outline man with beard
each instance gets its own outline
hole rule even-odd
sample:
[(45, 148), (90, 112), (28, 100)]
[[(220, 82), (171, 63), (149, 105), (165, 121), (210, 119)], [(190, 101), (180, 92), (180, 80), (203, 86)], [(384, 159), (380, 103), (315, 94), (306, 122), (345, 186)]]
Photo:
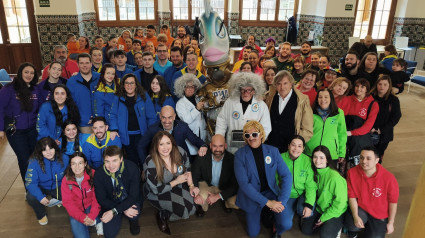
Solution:
[(301, 45), (301, 54), (298, 54), (293, 56), (294, 59), (299, 56), (303, 56), (305, 60), (305, 64), (307, 64), (311, 63), (312, 57), (311, 59), (312, 55), (310, 54), (311, 52), (311, 46), (312, 44), (308, 41), (304, 41)]
[[(74, 73), (78, 72), (79, 70), (78, 65), (74, 61), (70, 60), (67, 59), (67, 48), (63, 45), (56, 45), (53, 50), (54, 52), (54, 61), (56, 61), (62, 64), (62, 72), (61, 77), (68, 79), (72, 77)], [(49, 65), (47, 65), (44, 69), (42, 75), (42, 79), (44, 80), (48, 78), (48, 69)]]
[[(256, 49), (260, 54), (262, 52), (261, 48), (257, 45), (255, 43), (255, 37), (254, 35), (250, 35), (248, 36), (247, 45), (242, 48), (241, 52), (243, 52), (246, 46), (250, 46), (254, 48), (252, 49)], [(238, 60), (241, 60), (243, 56), (243, 55), (240, 54)]]
[(86, 53), (82, 53), (77, 56), (77, 63), (79, 68), (79, 72), (73, 76), (67, 81), (67, 85), (76, 104), (80, 112), (81, 120), (79, 127), (81, 132), (88, 134), (92, 133), (92, 129), (90, 125), (93, 114), (94, 116), (93, 107), (93, 100), (94, 98), (92, 93), (97, 85), (101, 74), (92, 71), (92, 67), (91, 56)]
[(87, 158), (89, 164), (93, 169), (97, 169), (103, 165), (103, 158), (102, 156), (105, 149), (109, 146), (115, 145), (121, 148), (122, 146), (120, 138), (117, 135), (119, 134), (115, 131), (112, 132), (108, 131), (108, 126), (105, 118), (100, 116), (98, 117), (94, 117), (92, 121), (93, 125), (92, 124), (93, 135), (91, 135), (83, 145), (83, 151)]
[(289, 42), (285, 42), (280, 44), (280, 49), (279, 56), (277, 57), (273, 57), (272, 59), (275, 63), (278, 70), (278, 71), (285, 70), (290, 72), (291, 74), (293, 70), (293, 60), (291, 57), (291, 45)]
[(186, 31), (184, 27), (185, 26), (178, 26), (177, 35), (178, 36), (174, 39), (178, 39), (181, 40), (182, 43), (186, 35)]
[(210, 149), (204, 156), (198, 156), (192, 167), (192, 174), (193, 184), (200, 189), (200, 194), (193, 199), (197, 205), (196, 215), (201, 218), (208, 209), (208, 205), (212, 205), (220, 200), (226, 213), (232, 212), (232, 208), (239, 209), (235, 204), (238, 185), (234, 173), (234, 155), (227, 151), (227, 145), (224, 136), (219, 134), (216, 134), (211, 138)]
[(164, 78), (166, 82), (168, 87), (173, 95), (175, 97), (174, 93), (173, 76), (175, 72), (179, 71), (185, 67), (186, 67), (186, 65), (183, 61), (183, 55), (181, 47), (173, 46), (170, 51), (170, 55), (171, 61), (173, 65), (167, 68), (164, 73)]
[(236, 72), (236, 71), (241, 68), (240, 67), (243, 62), (248, 61), (249, 55), (252, 51), (253, 49), (254, 51), (254, 47), (248, 45), (244, 47), (242, 51), (243, 58), (235, 63), (233, 68), (232, 72)]
[[(355, 52), (349, 51), (351, 52), (348, 52), (345, 58), (345, 62), (342, 68), (341, 72), (343, 77), (345, 77), (350, 80), (353, 86), (354, 84), (354, 83), (357, 79), (361, 77), (361, 75), (359, 71), (358, 70), (358, 66), (360, 62), (360, 60), (358, 54)], [(351, 89), (352, 92), (349, 93), (352, 94), (353, 90), (354, 89)]]

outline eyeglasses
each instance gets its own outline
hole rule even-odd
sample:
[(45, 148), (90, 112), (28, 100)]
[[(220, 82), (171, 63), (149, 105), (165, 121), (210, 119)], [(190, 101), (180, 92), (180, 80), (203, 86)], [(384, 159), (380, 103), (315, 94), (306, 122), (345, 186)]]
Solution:
[(195, 89), (195, 86), (193, 85), (186, 85), (185, 88), (188, 89)]
[(125, 85), (133, 85), (137, 83), (134, 82), (125, 82)]
[(247, 139), (251, 138), (250, 137), (251, 135), (254, 139), (255, 138), (259, 137), (260, 133), (258, 132), (255, 132), (251, 133), (244, 133), (244, 137)]
[(240, 90), (241, 94), (243, 94), (247, 92), (248, 93), (250, 93), (256, 90), (253, 89), (242, 89)]

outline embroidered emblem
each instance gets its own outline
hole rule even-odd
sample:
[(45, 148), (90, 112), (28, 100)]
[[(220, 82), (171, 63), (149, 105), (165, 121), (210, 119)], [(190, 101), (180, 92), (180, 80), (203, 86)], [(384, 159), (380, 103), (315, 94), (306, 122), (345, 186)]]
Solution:
[(259, 109), (259, 107), (258, 103), (253, 103), (255, 104), (252, 104), (251, 108), (253, 112), (257, 112)]
[(381, 189), (379, 188), (374, 188), (372, 194), (374, 197), (380, 197), (382, 194)]
[(266, 164), (270, 164), (272, 160), (270, 156), (266, 156), (265, 160)]
[(233, 119), (239, 119), (240, 117), (240, 113), (236, 111), (235, 110), (232, 114)]

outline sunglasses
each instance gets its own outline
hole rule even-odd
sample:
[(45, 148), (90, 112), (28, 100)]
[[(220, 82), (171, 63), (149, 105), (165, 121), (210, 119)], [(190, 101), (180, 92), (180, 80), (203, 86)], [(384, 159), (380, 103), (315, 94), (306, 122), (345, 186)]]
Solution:
[(259, 137), (260, 133), (258, 132), (254, 132), (252, 133), (244, 133), (244, 137), (247, 139), (248, 139), (252, 136), (254, 138), (255, 138)]

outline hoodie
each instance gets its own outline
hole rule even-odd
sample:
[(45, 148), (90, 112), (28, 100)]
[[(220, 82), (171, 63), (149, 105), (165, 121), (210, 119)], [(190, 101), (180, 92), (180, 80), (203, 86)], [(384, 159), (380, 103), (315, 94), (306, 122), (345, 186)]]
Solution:
[(348, 198), (357, 198), (358, 206), (360, 207), (373, 217), (377, 219), (384, 219), (389, 217), (389, 203), (397, 203), (399, 195), (399, 187), (394, 175), (387, 170), (380, 164), (376, 164), (376, 172), (371, 177), (367, 177), (360, 164), (347, 171)]

